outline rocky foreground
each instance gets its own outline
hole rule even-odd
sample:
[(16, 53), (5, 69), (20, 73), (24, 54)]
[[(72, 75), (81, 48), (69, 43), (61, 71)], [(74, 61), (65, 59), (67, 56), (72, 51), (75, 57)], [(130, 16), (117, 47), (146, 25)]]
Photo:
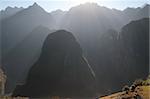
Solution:
[(126, 86), (125, 85), (123, 89), (122, 92), (115, 93), (107, 96), (102, 97), (99, 99), (150, 99), (150, 75), (146, 80), (142, 80), (140, 79), (135, 81), (130, 87)]
[(130, 91), (127, 93), (126, 91), (115, 93), (111, 95), (106, 96), (99, 99), (150, 99), (150, 94), (149, 96), (150, 90), (150, 86), (139, 86), (139, 88), (138, 86), (134, 92)]

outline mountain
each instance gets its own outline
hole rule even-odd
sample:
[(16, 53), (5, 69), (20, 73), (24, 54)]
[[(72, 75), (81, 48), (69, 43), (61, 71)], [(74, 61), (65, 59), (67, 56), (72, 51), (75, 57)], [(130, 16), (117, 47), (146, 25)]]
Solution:
[(3, 58), (2, 62), (6, 65), (4, 67), (7, 73), (7, 79), (8, 77), (6, 84), (6, 92), (11, 92), (15, 87), (17, 82), (24, 82), (25, 77), (26, 78), (28, 71), (36, 60), (37, 60), (40, 54), (43, 43), (48, 34), (49, 34), (54, 31), (48, 29), (48, 28), (41, 26), (37, 26), (31, 33), (30, 32), (26, 38), (25, 38), (18, 44), (4, 57)]
[(38, 98), (43, 97), (53, 96), (72, 97), (88, 97), (93, 95), (95, 89), (94, 86), (95, 75), (87, 61), (83, 55), (82, 49), (81, 48), (79, 44), (71, 33), (64, 30), (60, 30), (53, 33), (49, 34), (44, 43), (43, 46), (41, 54), (39, 58), (35, 63), (30, 70), (25, 84), (21, 86), (15, 90), (13, 95), (16, 96), (25, 96)]
[(27, 8), (17, 13), (11, 17), (7, 18), (6, 20), (2, 20), (2, 45), (3, 51), (2, 49), (4, 56), (20, 42), (26, 37), (27, 37), (30, 32), (35, 28), (40, 25), (46, 27), (50, 28), (52, 23), (52, 16), (48, 13), (36, 3), (35, 3), (31, 6), (30, 6)]

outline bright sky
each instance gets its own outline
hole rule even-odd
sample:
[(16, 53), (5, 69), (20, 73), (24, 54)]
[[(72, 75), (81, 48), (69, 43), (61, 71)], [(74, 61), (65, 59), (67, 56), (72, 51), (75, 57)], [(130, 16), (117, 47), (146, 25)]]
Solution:
[(36, 2), (42, 7), (49, 12), (50, 12), (57, 9), (65, 10), (69, 10), (72, 7), (78, 5), (82, 3), (89, 2), (93, 2), (97, 3), (101, 6), (105, 6), (109, 8), (114, 8), (122, 10), (126, 8), (127, 7), (140, 7), (147, 3), (150, 4), (150, 0), (0, 0), (0, 9), (4, 9), (8, 6), (15, 7), (15, 6), (20, 7), (25, 7), (25, 8), (29, 6), (30, 5), (31, 5), (35, 2)]

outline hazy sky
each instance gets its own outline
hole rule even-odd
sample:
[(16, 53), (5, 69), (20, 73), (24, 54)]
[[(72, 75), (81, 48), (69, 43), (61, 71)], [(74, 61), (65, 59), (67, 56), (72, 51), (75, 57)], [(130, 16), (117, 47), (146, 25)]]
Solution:
[(80, 4), (81, 3), (89, 2), (93, 2), (97, 3), (102, 6), (105, 6), (111, 8), (121, 9), (121, 10), (126, 8), (127, 7), (138, 7), (142, 6), (147, 3), (149, 3), (150, 5), (150, 0), (0, 0), (0, 9), (4, 9), (8, 6), (10, 6), (15, 7), (13, 6), (21, 7), (25, 7), (25, 8), (29, 6), (30, 5), (31, 5), (35, 2), (36, 2), (46, 10), (49, 12), (53, 10), (59, 9), (63, 10), (67, 10), (72, 7)]

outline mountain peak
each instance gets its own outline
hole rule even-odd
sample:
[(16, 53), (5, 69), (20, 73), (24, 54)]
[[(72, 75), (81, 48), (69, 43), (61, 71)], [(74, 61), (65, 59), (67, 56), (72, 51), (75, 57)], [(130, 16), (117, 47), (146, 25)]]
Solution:
[(39, 6), (35, 1), (34, 4), (32, 6), (36, 7), (40, 7)]
[(45, 12), (45, 11), (40, 5), (35, 2), (35, 3), (27, 8), (28, 9), (39, 12)]
[(38, 9), (36, 8), (43, 9), (40, 5), (35, 2), (33, 2), (35, 3), (28, 8), (35, 8)]

